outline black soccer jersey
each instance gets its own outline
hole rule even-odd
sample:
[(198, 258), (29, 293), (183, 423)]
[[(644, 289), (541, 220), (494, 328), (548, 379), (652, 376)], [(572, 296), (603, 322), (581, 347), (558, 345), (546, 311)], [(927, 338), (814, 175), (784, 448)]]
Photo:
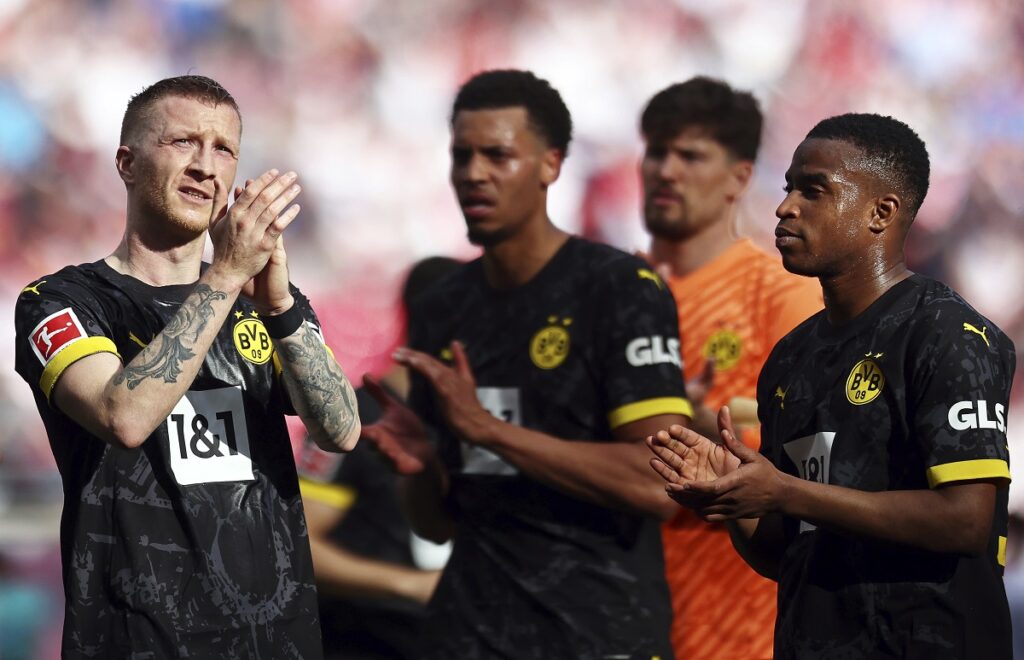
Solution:
[(762, 372), (757, 392), (762, 425), (762, 452), (783, 471), (807, 479), (867, 491), (926, 489), (979, 478), (1000, 483), (989, 545), (984, 556), (970, 557), (924, 551), (861, 537), (833, 533), (799, 520), (784, 518), (787, 542), (781, 568), (775, 645), (777, 658), (1010, 658), (1010, 622), (1002, 578), (1007, 529), (1008, 453), (1006, 434), (1007, 407), (1015, 363), (1014, 344), (947, 286), (916, 274), (894, 286), (850, 324), (833, 329), (822, 312), (800, 325), (777, 345)]
[[(22, 292), (16, 306), (16, 369), (32, 388), (63, 482), (65, 496), (61, 540), (66, 606), (63, 648), (67, 658), (319, 658), (322, 653), (310, 554), (293, 458), (283, 415), (285, 397), (275, 372), (272, 342), (252, 306), (240, 299), (211, 347), (197, 377), (170, 415), (138, 449), (127, 449), (100, 441), (48, 402), (61, 371), (80, 358), (103, 351), (119, 354), (126, 365), (168, 324), (194, 285), (151, 287), (98, 261), (46, 276)], [(309, 323), (317, 323), (305, 297), (292, 289)]]
[[(579, 658), (622, 657), (635, 658), (672, 657), (668, 638), (671, 610), (665, 579), (658, 523), (582, 501), (528, 478), (490, 451), (462, 444), (442, 429), (438, 450), (451, 475), (449, 505), (457, 523), (453, 551), (427, 615), (427, 657)], [(608, 247), (572, 237), (528, 284), (509, 290), (495, 290), (486, 283), (480, 259), (470, 263), (435, 286), (419, 303), (411, 315), (410, 345), (446, 359), (451, 341), (459, 340), (465, 347), (476, 378), (478, 399), (487, 410), (509, 422), (566, 439), (609, 441), (614, 427), (661, 413), (691, 414), (682, 379), (675, 305), (666, 287), (640, 260)], [(433, 426), (444, 429), (425, 381), (416, 378), (411, 397), (412, 406)]]

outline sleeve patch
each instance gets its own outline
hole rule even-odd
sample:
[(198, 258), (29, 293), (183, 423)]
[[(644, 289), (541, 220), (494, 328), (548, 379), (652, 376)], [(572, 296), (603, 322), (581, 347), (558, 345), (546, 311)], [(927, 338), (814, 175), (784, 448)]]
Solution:
[(1007, 537), (1003, 536), (999, 536), (998, 538), (997, 561), (1000, 566), (1005, 567), (1006, 563), (1006, 551)]
[(355, 501), (357, 495), (353, 489), (339, 485), (315, 482), (301, 477), (299, 481), (301, 496), (306, 499), (310, 499), (341, 509), (349, 509)]
[(45, 396), (49, 400), (53, 389), (64, 370), (78, 360), (93, 354), (104, 352), (110, 352), (120, 357), (115, 344), (109, 338), (102, 336), (81, 337), (79, 341), (65, 345), (59, 353), (54, 354), (44, 368), (39, 385)]
[(661, 397), (635, 402), (621, 406), (610, 412), (608, 416), (610, 428), (614, 429), (625, 424), (650, 417), (663, 414), (678, 414), (693, 418), (693, 410), (689, 401), (681, 397)]
[(1004, 459), (977, 459), (943, 464), (930, 467), (927, 471), (927, 479), (931, 488), (948, 483), (984, 479), (999, 479), (1009, 484), (1010, 478), (1009, 466)]
[(51, 314), (41, 321), (33, 330), (30, 335), (29, 340), (34, 353), (44, 367), (63, 349), (75, 342), (88, 336), (77, 316), (72, 308), (68, 307)]

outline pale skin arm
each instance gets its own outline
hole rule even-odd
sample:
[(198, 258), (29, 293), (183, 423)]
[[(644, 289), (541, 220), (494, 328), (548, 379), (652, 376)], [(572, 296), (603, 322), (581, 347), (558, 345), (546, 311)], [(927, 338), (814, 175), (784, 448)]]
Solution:
[[(193, 382), (213, 341), (246, 283), (264, 268), (278, 238), (299, 212), (298, 206), (287, 207), (298, 193), (293, 174), (279, 175), (275, 169), (248, 184), (227, 213), (211, 220), (210, 233), (215, 250), (212, 264), (201, 277), (194, 290), (165, 328), (128, 364), (123, 364), (114, 354), (102, 353), (88, 356), (69, 366), (58, 381), (52, 395), (55, 406), (92, 433), (110, 443), (130, 448), (139, 447), (165, 419)], [(226, 192), (217, 186), (212, 207), (217, 214), (226, 201)]]
[(428, 603), (440, 576), (440, 571), (427, 571), (364, 557), (351, 552), (331, 540), (327, 534), (343, 520), (348, 510), (311, 499), (304, 499), (304, 505), (315, 571), (319, 587), (328, 592), (350, 597), (375, 598), (403, 598), (423, 604)]
[[(354, 390), (339, 365), (330, 355), (318, 334), (304, 323), (288, 337), (273, 340), (281, 360), (283, 381), (292, 404), (305, 425), (308, 433), (320, 448), (329, 451), (350, 451), (357, 443), (360, 433), (360, 424)], [(289, 288), (287, 257), (282, 236), (278, 236), (273, 250), (264, 269), (251, 280), (242, 292), (251, 299), (262, 317), (268, 317), (281, 314), (296, 304)]]
[[(960, 482), (933, 489), (869, 492), (805, 480), (779, 471), (767, 458), (738, 442), (732, 430), (727, 407), (719, 415), (722, 446), (679, 426), (661, 431), (647, 440), (656, 457), (650, 463), (664, 480), (670, 497), (694, 510), (710, 523), (782, 515), (800, 519), (842, 534), (875, 539), (934, 552), (976, 555), (985, 551), (992, 522), (997, 486), (988, 481)], [(782, 547), (766, 547), (765, 539), (774, 544), (783, 542), (779, 533), (756, 534), (760, 525), (745, 521), (734, 526), (734, 540), (741, 540), (740, 553), (755, 552), (764, 560), (778, 557)], [(759, 546), (743, 544), (753, 538)]]
[(568, 441), (499, 420), (481, 406), (477, 400), (473, 375), (461, 343), (453, 342), (454, 367), (449, 367), (427, 354), (407, 349), (396, 351), (396, 360), (420, 373), (428, 380), (437, 396), (441, 413), (448, 426), (462, 441), (489, 449), (532, 478), (580, 499), (609, 507), (668, 520), (675, 512), (675, 506), (664, 497), (659, 480), (648, 469), (648, 455), (642, 444), (643, 437), (666, 424), (680, 424), (686, 421), (681, 415), (661, 415), (622, 425), (614, 431), (614, 442)]

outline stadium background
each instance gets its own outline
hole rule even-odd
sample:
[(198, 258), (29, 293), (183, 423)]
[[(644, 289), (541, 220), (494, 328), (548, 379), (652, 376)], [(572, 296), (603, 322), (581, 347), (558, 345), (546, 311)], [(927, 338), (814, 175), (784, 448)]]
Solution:
[[(905, 120), (922, 135), (932, 156), (932, 186), (911, 238), (910, 267), (950, 283), (1024, 348), (1024, 4), (1016, 0), (715, 0), (507, 0), (291, 0), (0, 0), (0, 351), (7, 365), (0, 378), (0, 657), (56, 657), (62, 611), (57, 533), (61, 486), (28, 388), (13, 371), (13, 305), (21, 287), (60, 266), (102, 258), (115, 247), (123, 228), (124, 192), (113, 166), (120, 120), (129, 97), (159, 78), (191, 72), (217, 78), (238, 98), (245, 124), (239, 179), (279, 166), (300, 172), (303, 210), (287, 237), (292, 275), (318, 308), (329, 341), (350, 377), (382, 369), (402, 333), (397, 291), (405, 267), (426, 254), (474, 257), (447, 181), (447, 112), (457, 85), (480, 68), (530, 68), (560, 90), (573, 114), (576, 135), (561, 180), (552, 190), (552, 217), (558, 225), (630, 250), (644, 246), (636, 165), (641, 152), (636, 119), (647, 97), (671, 82), (706, 73), (757, 93), (766, 115), (766, 129), (754, 183), (744, 205), (739, 230), (771, 249), (775, 210), (792, 150), (817, 119), (847, 111), (880, 112)], [(1019, 369), (1009, 424), (1012, 452), (1024, 447), (1024, 393)], [(1024, 512), (1024, 488), (1011, 488), (1011, 509)], [(1020, 581), (1012, 565), (1007, 578), (1012, 599)]]

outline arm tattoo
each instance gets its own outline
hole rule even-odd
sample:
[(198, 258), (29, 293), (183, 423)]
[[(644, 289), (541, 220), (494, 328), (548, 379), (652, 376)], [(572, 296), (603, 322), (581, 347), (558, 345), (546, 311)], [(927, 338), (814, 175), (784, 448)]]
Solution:
[(330, 356), (316, 333), (311, 331), (304, 323), (297, 335), (279, 341), (279, 349), (285, 362), (295, 366), (292, 378), (298, 396), (303, 399), (310, 415), (330, 437), (347, 437), (358, 420), (357, 404), (354, 393), (343, 372)]
[(227, 295), (223, 292), (214, 290), (207, 284), (198, 284), (192, 295), (189, 296), (155, 341), (139, 356), (144, 358), (141, 364), (132, 363), (124, 368), (115, 378), (114, 383), (119, 384), (127, 380), (128, 390), (134, 389), (147, 378), (162, 378), (165, 383), (174, 383), (181, 374), (181, 364), (196, 355), (190, 348), (207, 325), (209, 320), (214, 314), (212, 301), (225, 299)]

